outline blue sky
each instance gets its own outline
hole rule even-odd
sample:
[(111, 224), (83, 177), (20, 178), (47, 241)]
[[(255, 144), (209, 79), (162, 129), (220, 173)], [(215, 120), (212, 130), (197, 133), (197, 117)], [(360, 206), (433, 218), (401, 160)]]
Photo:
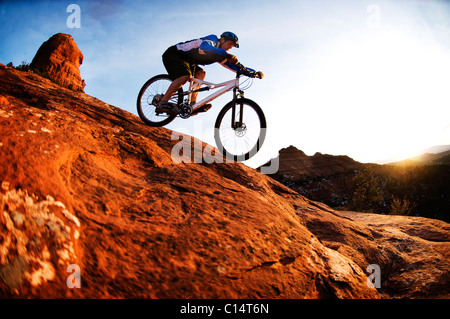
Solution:
[[(0, 63), (12, 62), (17, 65), (24, 61), (30, 63), (40, 45), (56, 32), (70, 33), (85, 56), (80, 72), (86, 83), (85, 92), (115, 106), (136, 114), (135, 100), (141, 86), (151, 76), (165, 72), (161, 59), (163, 51), (172, 44), (227, 30), (235, 32), (240, 37), (240, 48), (231, 50), (243, 64), (264, 72), (264, 80), (254, 80), (253, 86), (246, 91), (246, 97), (253, 99), (264, 109), (268, 122), (268, 138), (261, 152), (251, 165), (255, 166), (275, 156), (280, 148), (294, 145), (310, 156), (317, 152), (339, 155), (344, 154), (362, 162), (405, 157), (433, 145), (450, 144), (450, 95), (447, 90), (450, 79), (450, 1), (424, 0), (286, 1), (255, 1), (143, 1), (80, 1), (0, 1)], [(176, 119), (168, 128), (193, 135), (213, 145), (212, 127), (220, 108), (232, 98), (230, 93), (214, 101), (211, 111), (188, 120)], [(204, 66), (209, 82), (224, 82), (234, 75), (219, 65)], [(66, 22), (71, 13), (66, 11), (69, 4), (78, 4), (81, 10), (81, 28), (69, 28)]]

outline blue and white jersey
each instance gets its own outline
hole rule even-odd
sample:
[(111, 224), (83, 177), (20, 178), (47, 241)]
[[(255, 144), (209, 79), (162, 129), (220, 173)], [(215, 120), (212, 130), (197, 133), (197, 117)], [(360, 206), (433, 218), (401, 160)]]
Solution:
[(176, 47), (180, 52), (182, 57), (188, 62), (194, 64), (206, 65), (211, 64), (216, 62), (220, 63), (225, 66), (234, 71), (238, 70), (235, 65), (226, 61), (227, 57), (227, 53), (224, 49), (218, 48), (219, 38), (215, 35), (208, 35), (208, 36), (197, 39), (192, 40), (177, 44)]

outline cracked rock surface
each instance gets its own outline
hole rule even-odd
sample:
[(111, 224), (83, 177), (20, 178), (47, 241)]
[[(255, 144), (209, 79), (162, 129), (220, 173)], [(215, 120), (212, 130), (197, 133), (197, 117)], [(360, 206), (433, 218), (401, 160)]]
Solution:
[[(356, 212), (336, 212), (325, 205), (311, 201), (243, 164), (222, 163), (212, 160), (176, 164), (171, 149), (181, 141), (172, 139), (172, 132), (166, 129), (146, 127), (136, 116), (85, 94), (65, 89), (34, 74), (22, 72), (0, 65), (0, 200), (0, 297), (5, 298), (19, 297), (134, 298), (346, 298), (447, 297), (449, 287), (449, 224), (422, 218), (384, 216), (380, 218)], [(368, 287), (366, 270), (369, 264), (378, 264), (381, 269), (381, 289)], [(69, 289), (66, 283), (70, 264), (79, 265), (82, 288)], [(195, 139), (184, 138), (194, 157), (209, 146)]]

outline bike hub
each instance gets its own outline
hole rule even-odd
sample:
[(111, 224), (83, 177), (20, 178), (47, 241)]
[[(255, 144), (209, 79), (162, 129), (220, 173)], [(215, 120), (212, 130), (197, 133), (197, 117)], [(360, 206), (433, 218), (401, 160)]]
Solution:
[(156, 94), (153, 98), (150, 104), (156, 106), (159, 104), (163, 97), (163, 94)]
[(247, 128), (245, 124), (243, 122), (242, 125), (236, 128), (235, 127), (235, 132), (236, 136), (241, 137), (245, 136), (246, 132), (247, 132)]

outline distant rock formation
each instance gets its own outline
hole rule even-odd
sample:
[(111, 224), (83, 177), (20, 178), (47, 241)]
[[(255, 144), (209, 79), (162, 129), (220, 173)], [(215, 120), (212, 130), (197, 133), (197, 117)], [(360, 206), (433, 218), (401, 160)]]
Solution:
[[(321, 202), (337, 209), (347, 209), (391, 214), (397, 212), (393, 207), (395, 200), (402, 199), (404, 203), (409, 203), (403, 211), (413, 215), (450, 221), (449, 206), (450, 171), (448, 167), (450, 160), (450, 150), (435, 154), (425, 154), (399, 162), (382, 165), (371, 163), (360, 163), (347, 156), (339, 156), (316, 153), (312, 157), (292, 146), (280, 150), (278, 157), (279, 169), (271, 177), (311, 200)], [(355, 196), (359, 192), (369, 189), (374, 186), (378, 191), (379, 195), (371, 194), (375, 199), (373, 203), (364, 200), (364, 208)], [(445, 149), (445, 146), (439, 146), (438, 149)], [(405, 209), (408, 205), (412, 210)]]
[(306, 155), (303, 151), (299, 150), (293, 146), (290, 147), (281, 149), (279, 152), (279, 167), (277, 175), (289, 177), (290, 181), (296, 181), (301, 180), (306, 176), (310, 177), (327, 176), (334, 174), (346, 172), (353, 170), (362, 168), (364, 165), (345, 155), (339, 156), (324, 154), (318, 152), (311, 156)]
[(83, 61), (83, 55), (71, 35), (59, 33), (54, 35), (41, 45), (30, 65), (30, 68), (37, 70), (40, 74), (47, 76), (62, 86), (77, 91), (84, 92), (85, 83), (80, 74), (79, 68)]
[(336, 156), (317, 152), (312, 156), (308, 156), (302, 151), (293, 146), (289, 146), (280, 150), (278, 156), (279, 170), (269, 176), (303, 195), (313, 200), (322, 202), (333, 207), (338, 207), (344, 205), (348, 200), (349, 195), (347, 185), (351, 180), (358, 170), (363, 169), (367, 164), (360, 163), (345, 155)]
[[(85, 94), (75, 93), (35, 74), (19, 71), (0, 64), (0, 298), (239, 298), (243, 299), (264, 298), (450, 298), (450, 226), (442, 221), (400, 216), (379, 216), (353, 212), (338, 212), (323, 204), (308, 199), (270, 178), (242, 164), (228, 163), (186, 163), (178, 164), (173, 160), (172, 151), (179, 143), (168, 129), (148, 127), (136, 116)], [(194, 153), (208, 156), (210, 146), (192, 138), (182, 140)], [(78, 270), (82, 289), (70, 287), (77, 279), (71, 275)], [(376, 270), (372, 280), (367, 268)]]
[(450, 165), (450, 150), (437, 153), (426, 153), (400, 161), (389, 163), (389, 165), (405, 166), (420, 165)]

